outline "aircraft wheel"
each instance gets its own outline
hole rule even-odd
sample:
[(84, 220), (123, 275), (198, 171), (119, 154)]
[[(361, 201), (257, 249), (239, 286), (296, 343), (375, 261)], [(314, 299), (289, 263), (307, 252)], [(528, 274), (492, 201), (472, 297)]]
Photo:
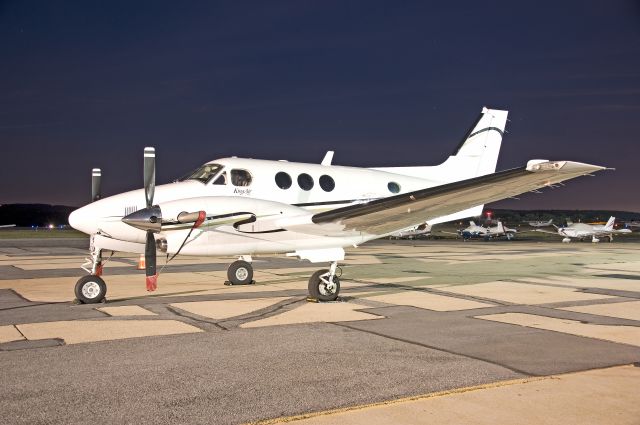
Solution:
[(227, 276), (230, 283), (234, 285), (243, 285), (250, 284), (253, 280), (253, 269), (251, 264), (245, 261), (239, 260), (232, 263), (229, 267), (227, 271)]
[(106, 294), (107, 288), (106, 284), (103, 279), (98, 276), (92, 275), (82, 277), (78, 280), (75, 286), (75, 294), (77, 299), (84, 304), (90, 304), (102, 302), (104, 299)]
[(329, 275), (329, 269), (322, 269), (317, 271), (310, 277), (308, 285), (309, 296), (320, 301), (334, 301), (337, 299), (340, 289), (340, 281), (338, 277), (334, 275), (332, 285), (330, 285), (322, 279), (322, 275)]

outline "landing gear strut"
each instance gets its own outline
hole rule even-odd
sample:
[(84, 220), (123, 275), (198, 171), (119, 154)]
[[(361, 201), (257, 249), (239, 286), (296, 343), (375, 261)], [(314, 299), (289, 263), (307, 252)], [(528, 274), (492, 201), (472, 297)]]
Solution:
[(312, 275), (309, 280), (308, 287), (309, 295), (310, 297), (319, 301), (335, 301), (338, 297), (340, 289), (340, 281), (336, 274), (337, 266), (337, 262), (332, 262), (329, 269), (323, 269), (319, 270)]
[(87, 304), (98, 303), (103, 301), (106, 295), (107, 287), (105, 282), (101, 277), (103, 264), (102, 261), (102, 250), (94, 245), (94, 235), (92, 235), (90, 241), (90, 259), (81, 267), (90, 275), (82, 277), (78, 280), (75, 286), (75, 291), (76, 299), (82, 303)]
[(249, 261), (245, 261), (243, 256), (242, 259), (234, 262), (229, 266), (227, 271), (228, 283), (231, 285), (246, 285), (254, 283), (253, 278), (253, 268)]

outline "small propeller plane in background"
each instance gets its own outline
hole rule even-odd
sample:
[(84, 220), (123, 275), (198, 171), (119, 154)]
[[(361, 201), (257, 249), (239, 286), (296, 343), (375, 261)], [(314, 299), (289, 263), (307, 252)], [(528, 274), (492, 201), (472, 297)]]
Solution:
[(549, 227), (552, 225), (553, 221), (553, 219), (551, 219), (547, 221), (526, 221), (522, 223), (527, 223), (529, 226), (537, 228), (544, 227)]
[(432, 226), (426, 223), (422, 223), (422, 224), (405, 229), (394, 233), (390, 235), (391, 238), (402, 239), (416, 239), (422, 237), (426, 237), (431, 236)]
[(470, 221), (468, 227), (459, 231), (458, 234), (462, 236), (464, 240), (475, 238), (481, 238), (487, 241), (495, 238), (506, 237), (507, 240), (511, 240), (515, 237), (516, 229), (507, 228), (500, 220), (495, 226), (489, 226), (485, 227), (477, 224), (473, 221)]
[(74, 290), (79, 301), (86, 303), (96, 303), (104, 299), (107, 288), (102, 277), (103, 252), (118, 251), (145, 254), (147, 290), (152, 291), (157, 287), (156, 255), (158, 251), (172, 258), (179, 254), (185, 255), (234, 256), (239, 259), (229, 266), (227, 276), (231, 284), (246, 284), (252, 282), (253, 272), (251, 261), (253, 255), (281, 253), (318, 263), (327, 262), (330, 266), (313, 273), (308, 282), (309, 295), (321, 301), (336, 300), (340, 290), (340, 282), (336, 273), (338, 262), (344, 259), (345, 247), (358, 245), (426, 222), (430, 225), (480, 215), (484, 204), (553, 185), (557, 183), (605, 169), (599, 166), (567, 161), (530, 160), (525, 166), (495, 173), (508, 111), (483, 108), (479, 117), (467, 132), (453, 154), (438, 166), (375, 168), (359, 168), (332, 165), (332, 152), (319, 164), (234, 158), (225, 158), (206, 163), (177, 182), (155, 186), (155, 148), (149, 147), (144, 149), (144, 188), (100, 199), (100, 170), (93, 169), (92, 203), (73, 212), (69, 218), (71, 226), (90, 235), (90, 259), (82, 266), (89, 274), (78, 281)]
[(592, 242), (595, 243), (599, 242), (601, 238), (608, 238), (612, 243), (614, 234), (624, 234), (631, 233), (631, 229), (622, 229), (616, 230), (614, 227), (615, 217), (611, 216), (605, 225), (596, 225), (581, 223), (571, 223), (564, 227), (553, 226), (556, 228), (556, 232), (539, 229), (535, 229), (535, 231), (544, 233), (557, 234), (563, 237), (562, 242), (569, 243), (573, 239), (583, 240), (591, 238)]

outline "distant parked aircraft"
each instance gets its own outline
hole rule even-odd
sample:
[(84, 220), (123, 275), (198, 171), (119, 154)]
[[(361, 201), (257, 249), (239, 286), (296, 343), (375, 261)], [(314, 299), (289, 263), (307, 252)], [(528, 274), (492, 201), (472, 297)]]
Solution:
[(547, 221), (533, 221), (523, 222), (526, 223), (532, 227), (547, 227), (552, 225), (553, 219), (551, 219)]
[(488, 226), (486, 227), (478, 225), (473, 221), (469, 222), (469, 227), (458, 231), (458, 234), (462, 236), (464, 240), (475, 238), (483, 238), (484, 240), (488, 240), (499, 237), (505, 237), (509, 240), (513, 239), (518, 230), (508, 228), (500, 221), (498, 221), (496, 226)]
[(425, 223), (412, 227), (395, 233), (391, 235), (392, 238), (403, 239), (415, 239), (421, 237), (426, 237), (431, 235), (432, 226)]
[[(591, 238), (592, 242), (596, 243), (600, 241), (600, 238), (608, 238), (610, 242), (613, 240), (613, 234), (620, 234), (631, 233), (631, 230), (627, 229), (622, 229), (618, 230), (614, 229), (615, 217), (611, 216), (605, 225), (593, 225), (582, 223), (573, 223), (564, 227), (553, 226), (557, 228), (557, 234), (564, 237), (561, 242), (568, 243), (573, 239), (583, 240), (586, 239)], [(535, 231), (546, 233), (556, 234), (556, 232), (549, 231), (541, 229), (535, 229)]]
[(17, 226), (14, 224), (8, 224), (6, 225), (0, 225), (0, 228), (9, 228)]

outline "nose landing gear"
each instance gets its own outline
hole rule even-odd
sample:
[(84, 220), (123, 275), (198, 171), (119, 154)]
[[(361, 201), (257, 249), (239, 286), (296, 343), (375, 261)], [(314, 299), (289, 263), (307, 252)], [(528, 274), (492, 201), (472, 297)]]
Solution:
[(87, 275), (78, 280), (75, 286), (75, 296), (82, 304), (88, 304), (99, 303), (103, 301), (106, 295), (107, 288), (106, 284), (102, 278), (96, 275)]
[(84, 304), (100, 303), (105, 299), (107, 288), (105, 281), (101, 277), (103, 267), (102, 250), (94, 245), (94, 235), (92, 235), (90, 241), (90, 258), (81, 268), (90, 274), (82, 277), (78, 280), (75, 286), (75, 295), (77, 300)]

